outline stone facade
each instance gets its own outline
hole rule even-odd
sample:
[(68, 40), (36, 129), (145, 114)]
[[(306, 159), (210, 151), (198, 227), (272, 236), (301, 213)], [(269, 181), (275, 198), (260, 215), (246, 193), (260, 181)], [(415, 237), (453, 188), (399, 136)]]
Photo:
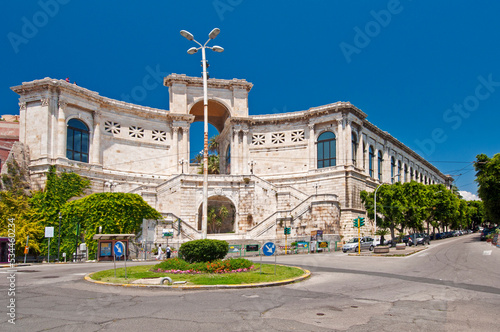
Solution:
[[(217, 200), (234, 206), (233, 231), (222, 234), (209, 234), (209, 238), (217, 238), (240, 241), (281, 238), (285, 226), (292, 226), (292, 238), (306, 238), (314, 230), (322, 230), (333, 239), (356, 234), (351, 224), (354, 217), (366, 215), (359, 196), (361, 190), (373, 190), (382, 182), (415, 180), (424, 183), (449, 183), (450, 179), (432, 165), (389, 134), (366, 120), (366, 114), (348, 102), (339, 102), (298, 112), (268, 115), (249, 115), (248, 96), (253, 84), (243, 80), (208, 79), (209, 121), (220, 133), (218, 138), (221, 175), (209, 175), (209, 200)], [(203, 88), (201, 79), (173, 73), (164, 79), (164, 84), (169, 88), (170, 110), (153, 109), (103, 97), (97, 93), (64, 81), (47, 78), (24, 83), (11, 89), (20, 95), (20, 141), (29, 147), (31, 179), (41, 187), (44, 183), (44, 174), (51, 164), (90, 178), (93, 192), (114, 191), (138, 193), (152, 206), (165, 215), (165, 223), (176, 230), (174, 240), (179, 242), (200, 237), (203, 176), (197, 174), (198, 167), (180, 161), (189, 159), (190, 151), (189, 132), (191, 123), (203, 120)], [(78, 143), (83, 152), (75, 148), (75, 133), (79, 134)], [(368, 227), (363, 232), (369, 235), (372, 230)], [(182, 229), (178, 235), (178, 218)], [(332, 137), (324, 142), (321, 137)], [(333, 152), (324, 152), (325, 146)]]
[(0, 171), (5, 164), (14, 143), (19, 141), (19, 116), (9, 115), (4, 115), (0, 117)]

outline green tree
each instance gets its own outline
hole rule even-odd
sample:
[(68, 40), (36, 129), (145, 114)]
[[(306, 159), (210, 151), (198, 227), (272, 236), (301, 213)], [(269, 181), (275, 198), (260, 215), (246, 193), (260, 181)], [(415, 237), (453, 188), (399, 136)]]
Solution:
[(212, 233), (220, 232), (220, 228), (222, 225), (224, 221), (229, 215), (229, 211), (226, 206), (212, 207), (208, 207), (207, 217), (207, 221), (209, 232)]
[(469, 207), (470, 223), (469, 228), (474, 230), (484, 223), (484, 211), (483, 202), (481, 201), (468, 201), (467, 203)]
[(80, 199), (67, 203), (63, 211), (63, 216), (67, 221), (70, 231), (70, 235), (74, 236), (70, 247), (65, 245), (66, 252), (73, 253), (75, 246), (80, 243), (75, 243), (77, 226), (80, 225), (89, 254), (90, 259), (94, 258), (97, 250), (97, 243), (93, 238), (95, 234), (99, 232), (99, 226), (102, 226), (102, 232), (108, 234), (140, 234), (143, 219), (161, 219), (161, 214), (145, 202), (140, 195), (127, 193), (96, 193)]
[[(54, 238), (57, 238), (59, 233), (59, 213), (63, 211), (64, 206), (70, 199), (83, 195), (85, 190), (91, 185), (89, 180), (75, 173), (69, 172), (63, 172), (58, 174), (55, 166), (51, 166), (47, 175), (47, 180), (44, 190), (33, 193), (30, 203), (31, 207), (30, 219), (37, 222), (44, 227), (54, 227)], [(68, 242), (74, 241), (72, 236), (69, 236), (67, 229), (70, 227), (68, 220), (63, 217), (61, 219), (61, 248), (65, 247)], [(40, 238), (40, 250), (43, 255), (47, 254), (48, 244), (48, 240), (44, 238)], [(52, 241), (50, 255), (57, 255), (57, 245)]]
[(476, 156), (476, 161), (474, 165), (476, 172), (476, 181), (479, 185), (478, 194), (483, 202), (486, 216), (492, 223), (499, 224), (500, 222), (500, 153), (496, 153), (491, 159), (483, 153)]
[[(397, 183), (393, 185), (385, 184), (381, 185), (377, 193), (377, 228), (389, 229), (393, 240), (395, 237), (395, 230), (402, 232), (405, 226), (403, 215), (405, 203), (402, 184)], [(361, 199), (367, 211), (367, 214), (370, 219), (374, 220), (374, 193), (372, 192), (363, 191), (360, 193)]]
[(209, 140), (208, 144), (208, 148), (209, 152), (215, 153), (218, 154), (219, 143), (218, 141), (219, 135), (213, 135)]
[(8, 236), (8, 223), (9, 219), (14, 219), (15, 230), (16, 250), (16, 255), (22, 255), (28, 236), (30, 240), (30, 253), (36, 254), (41, 251), (39, 240), (43, 235), (43, 226), (35, 219), (31, 217), (32, 211), (30, 205), (30, 187), (26, 170), (21, 168), (15, 159), (7, 162), (7, 173), (2, 175), (1, 183), (2, 191), (0, 191), (0, 236)]

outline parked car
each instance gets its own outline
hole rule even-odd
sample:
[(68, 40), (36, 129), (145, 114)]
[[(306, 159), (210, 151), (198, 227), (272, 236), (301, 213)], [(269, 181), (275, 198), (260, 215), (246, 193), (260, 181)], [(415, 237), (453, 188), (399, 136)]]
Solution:
[(421, 245), (425, 245), (427, 243), (429, 246), (430, 242), (430, 237), (425, 233), (417, 233), (416, 235), (415, 233), (414, 239), (417, 239), (414, 241), (416, 245), (423, 244)]
[(361, 250), (365, 250), (368, 249), (372, 252), (374, 247), (373, 241), (374, 242), (373, 238), (369, 237), (364, 237), (359, 240), (358, 242), (358, 238), (354, 238), (350, 239), (347, 243), (343, 245), (342, 250), (345, 254), (348, 251), (358, 251), (358, 245), (360, 242), (361, 248)]

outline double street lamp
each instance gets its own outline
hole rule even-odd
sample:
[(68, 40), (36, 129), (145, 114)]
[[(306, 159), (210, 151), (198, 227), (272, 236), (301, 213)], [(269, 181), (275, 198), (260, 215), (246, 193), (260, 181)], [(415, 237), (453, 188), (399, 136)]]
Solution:
[(200, 46), (198, 47), (192, 47), (188, 49), (187, 54), (196, 54), (201, 48), (202, 52), (203, 82), (204, 112), (204, 144), (203, 167), (203, 192), (202, 215), (202, 238), (207, 239), (207, 216), (208, 206), (207, 208), (208, 200), (208, 108), (207, 85), (207, 66), (205, 49), (207, 48), (219, 53), (224, 51), (223, 47), (217, 46), (211, 47), (206, 45), (220, 33), (220, 29), (215, 28), (208, 35), (209, 39), (203, 45), (194, 39), (194, 36), (186, 30), (181, 30), (180, 34), (187, 39), (194, 42)]

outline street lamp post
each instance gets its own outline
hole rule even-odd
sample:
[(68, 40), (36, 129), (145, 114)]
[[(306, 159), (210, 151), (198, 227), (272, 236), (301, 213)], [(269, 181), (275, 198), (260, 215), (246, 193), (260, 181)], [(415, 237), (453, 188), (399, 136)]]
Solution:
[(209, 33), (209, 39), (203, 45), (194, 39), (194, 36), (186, 30), (181, 30), (180, 34), (187, 39), (194, 42), (200, 46), (198, 47), (192, 47), (186, 52), (189, 54), (195, 54), (198, 50), (202, 49), (203, 82), (204, 112), (204, 145), (203, 168), (203, 174), (204, 176), (203, 181), (202, 226), (202, 238), (207, 239), (207, 216), (208, 206), (207, 208), (208, 200), (208, 108), (207, 85), (207, 66), (205, 49), (208, 48), (220, 53), (224, 51), (223, 47), (217, 46), (211, 47), (207, 46), (208, 42), (216, 37), (220, 33), (220, 29), (216, 28)]
[(58, 238), (58, 262), (60, 262), (60, 245), (61, 229), (61, 221), (62, 215), (61, 217), (61, 213), (60, 211), (58, 215), (59, 219), (59, 223)]
[[(378, 189), (385, 183), (381, 183), (376, 189), (374, 195), (374, 240), (376, 240), (377, 221), (377, 193)], [(400, 175), (400, 172), (392, 177), (391, 178), (391, 182), (396, 177)], [(383, 245), (383, 243), (380, 243), (380, 245)]]

